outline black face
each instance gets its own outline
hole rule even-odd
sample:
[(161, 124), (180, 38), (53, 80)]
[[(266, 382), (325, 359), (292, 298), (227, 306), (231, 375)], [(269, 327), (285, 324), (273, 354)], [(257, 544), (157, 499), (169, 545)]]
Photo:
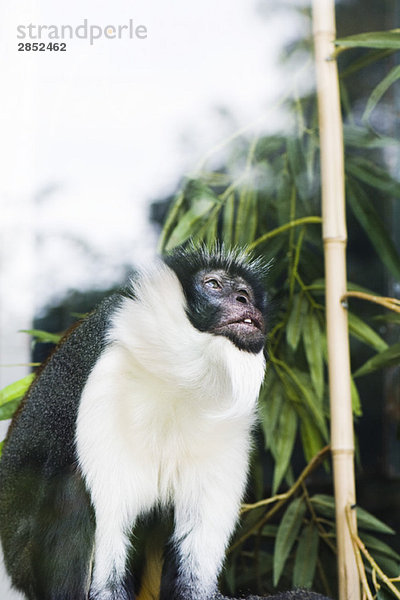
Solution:
[(266, 331), (265, 319), (266, 305), (265, 293), (260, 282), (257, 266), (231, 254), (226, 255), (221, 250), (211, 254), (200, 250), (197, 254), (181, 252), (166, 259), (167, 264), (175, 271), (183, 287), (188, 304), (187, 313), (191, 322), (198, 330), (228, 337), (239, 349), (254, 353), (260, 352), (264, 346)]
[(233, 276), (222, 270), (203, 270), (195, 275), (194, 286), (198, 300), (194, 307), (201, 307), (201, 311), (196, 311), (192, 318), (193, 324), (202, 330), (218, 335), (223, 335), (232, 341), (238, 348), (252, 352), (258, 352), (263, 348), (265, 340), (265, 326), (263, 314), (256, 306), (253, 288), (241, 276)]

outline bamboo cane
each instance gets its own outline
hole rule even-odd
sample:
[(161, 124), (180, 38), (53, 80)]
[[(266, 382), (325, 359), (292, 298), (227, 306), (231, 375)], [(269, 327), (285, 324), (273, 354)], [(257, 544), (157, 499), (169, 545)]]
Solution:
[[(350, 363), (347, 318), (347, 313), (340, 300), (346, 292), (346, 262), (345, 257), (347, 238), (345, 215), (343, 140), (337, 68), (336, 61), (332, 59), (335, 35), (335, 15), (334, 0), (313, 0), (313, 23), (316, 65), (321, 157), (323, 235), (325, 259), (327, 329), (331, 418), (331, 443), (334, 477), (338, 555), (339, 600), (360, 600), (360, 582), (349, 528), (346, 518), (346, 507), (351, 506), (355, 503), (354, 459), (354, 440), (351, 402)], [(352, 527), (356, 531), (355, 511), (351, 511), (353, 520)]]

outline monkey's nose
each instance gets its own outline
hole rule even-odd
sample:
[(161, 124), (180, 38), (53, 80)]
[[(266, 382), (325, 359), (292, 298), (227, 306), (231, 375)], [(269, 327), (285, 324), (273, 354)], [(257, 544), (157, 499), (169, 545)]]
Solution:
[(236, 295), (236, 300), (241, 303), (246, 304), (248, 303), (248, 298), (247, 300), (246, 296), (242, 295), (238, 295), (237, 297)]

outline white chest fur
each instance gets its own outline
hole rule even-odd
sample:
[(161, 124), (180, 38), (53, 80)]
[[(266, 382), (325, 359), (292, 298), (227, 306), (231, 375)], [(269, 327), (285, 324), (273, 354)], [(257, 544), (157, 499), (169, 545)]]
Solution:
[(186, 317), (183, 293), (175, 274), (162, 264), (155, 271), (142, 276), (140, 285), (135, 286), (135, 299), (125, 299), (115, 314), (109, 336), (109, 343), (89, 376), (79, 407), (76, 438), (79, 463), (94, 504), (97, 526), (101, 534), (95, 545), (115, 544), (114, 555), (121, 557), (119, 566), (116, 558), (115, 569), (122, 568), (126, 542), (121, 540), (121, 531), (128, 532), (137, 517), (157, 504), (178, 503), (196, 494), (199, 478), (218, 481), (224, 487), (232, 489), (236, 511), (245, 484), (250, 443), (250, 430), (254, 421), (255, 407), (264, 372), (264, 356), (239, 350), (227, 338), (197, 331)]

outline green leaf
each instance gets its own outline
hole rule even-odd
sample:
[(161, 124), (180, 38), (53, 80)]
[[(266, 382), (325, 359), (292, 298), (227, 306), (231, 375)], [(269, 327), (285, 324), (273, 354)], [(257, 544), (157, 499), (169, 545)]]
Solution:
[[(386, 588), (381, 586), (376, 591), (376, 600), (393, 600), (394, 596), (391, 591), (390, 591)], [(387, 570), (383, 572), (387, 573)]]
[(357, 524), (360, 529), (364, 529), (371, 530), (381, 533), (388, 534), (395, 534), (395, 531), (390, 527), (369, 513), (365, 510), (359, 507), (356, 508), (357, 516)]
[(257, 227), (257, 194), (255, 189), (246, 187), (241, 191), (237, 208), (235, 232), (235, 243), (239, 245), (243, 245), (251, 243), (255, 239)]
[(307, 408), (308, 411), (313, 419), (315, 424), (318, 428), (324, 440), (328, 441), (328, 433), (327, 424), (324, 415), (322, 402), (322, 398), (318, 398), (314, 392), (310, 376), (307, 374), (295, 368), (290, 369), (290, 374), (299, 390), (301, 393), (303, 400), (303, 406)]
[[(204, 240), (207, 246), (210, 248), (214, 246), (217, 240), (218, 222), (218, 211), (214, 209), (211, 213), (210, 217), (205, 225), (204, 233), (203, 231), (202, 234), (201, 240)], [(193, 239), (196, 241), (196, 238)]]
[(350, 206), (355, 216), (365, 231), (382, 261), (394, 276), (400, 280), (400, 258), (392, 241), (372, 203), (359, 185), (353, 180), (348, 186), (348, 198)]
[(367, 66), (392, 54), (394, 50), (388, 49), (372, 49), (367, 52), (363, 52), (362, 55), (348, 65), (340, 74), (340, 79), (342, 80), (353, 74), (363, 68)]
[[(379, 565), (383, 572), (390, 578), (394, 578), (399, 576), (400, 568), (399, 562), (391, 559), (385, 556), (381, 555), (379, 559)], [(394, 597), (393, 594), (390, 596), (390, 600), (393, 600)], [(398, 590), (398, 583), (394, 583)]]
[(304, 158), (304, 149), (303, 149), (299, 138), (289, 137), (287, 141), (287, 150), (288, 162), (292, 176), (296, 184), (296, 189), (300, 197), (304, 201), (306, 201), (308, 196), (308, 189), (306, 175), (306, 166)]
[(386, 543), (372, 535), (362, 532), (360, 536), (362, 540), (367, 547), (372, 553), (372, 555), (379, 554), (385, 555), (395, 560), (400, 562), (400, 555)]
[(362, 414), (362, 409), (361, 402), (357, 387), (354, 381), (353, 377), (352, 376), (350, 381), (351, 385), (351, 393), (352, 411), (355, 416), (361, 416)]
[(283, 170), (281, 176), (279, 180), (277, 189), (276, 206), (278, 217), (278, 223), (283, 224), (290, 221), (290, 199), (295, 191), (292, 180), (290, 176), (286, 170)]
[(159, 244), (158, 248), (160, 252), (164, 252), (166, 248), (167, 242), (173, 229), (175, 225), (178, 220), (179, 214), (184, 202), (185, 196), (184, 192), (180, 191), (174, 198), (170, 208), (160, 237)]
[(391, 313), (385, 314), (377, 315), (371, 318), (375, 321), (382, 321), (388, 323), (395, 323), (396, 325), (400, 325), (400, 315), (399, 313), (395, 313), (389, 312)]
[(8, 403), (19, 399), (23, 397), (31, 384), (35, 377), (35, 373), (32, 373), (0, 390), (0, 407)]
[(319, 398), (322, 398), (324, 389), (323, 358), (323, 345), (322, 334), (317, 316), (312, 310), (306, 315), (305, 324), (303, 328), (303, 340), (306, 356), (310, 371), (311, 379), (316, 393)]
[(315, 423), (311, 420), (309, 415), (304, 415), (300, 421), (300, 432), (303, 449), (306, 461), (309, 462), (319, 451), (323, 447), (324, 443), (321, 434), (319, 430), (315, 425)]
[(312, 522), (303, 528), (300, 536), (296, 554), (293, 572), (293, 578), (292, 583), (294, 587), (310, 589), (313, 583), (318, 556), (319, 537), (318, 530)]
[(19, 398), (19, 399), (8, 402), (0, 406), (0, 420), (6, 420), (12, 418), (19, 405), (23, 398)]
[(279, 435), (274, 448), (270, 448), (275, 460), (275, 465), (272, 490), (272, 493), (275, 494), (281, 483), (288, 469), (295, 441), (297, 428), (297, 415), (290, 403), (288, 401), (283, 404), (279, 419), (279, 425), (278, 427)]
[(396, 65), (398, 66), (393, 67), (389, 73), (384, 78), (374, 89), (369, 98), (362, 119), (364, 121), (368, 121), (371, 113), (381, 98), (391, 85), (397, 81), (400, 77), (400, 65)]
[(392, 29), (394, 30), (385, 31), (371, 32), (354, 35), (343, 38), (339, 38), (334, 41), (335, 45), (345, 48), (357, 47), (376, 48), (384, 49), (382, 48), (397, 50), (395, 49), (400, 49), (400, 29)]
[(304, 515), (306, 510), (306, 506), (302, 498), (296, 498), (288, 507), (283, 516), (279, 527), (276, 539), (273, 561), (273, 584), (275, 588), (278, 583), (287, 559), (294, 544), (303, 521)]
[(343, 126), (344, 142), (346, 146), (361, 148), (385, 148), (391, 146), (398, 146), (400, 143), (397, 139), (386, 136), (380, 135), (370, 129), (354, 125), (345, 124)]
[(346, 171), (350, 173), (363, 182), (372, 187), (380, 190), (386, 193), (400, 198), (400, 183), (391, 177), (387, 170), (381, 168), (372, 162), (362, 157), (352, 157), (346, 164)]
[[(359, 528), (362, 529), (372, 530), (380, 533), (391, 534), (395, 533), (393, 529), (360, 507), (356, 507), (357, 517), (357, 523)], [(317, 514), (320, 514), (331, 519), (335, 519), (335, 499), (331, 496), (321, 494), (317, 494), (310, 499)]]
[(225, 203), (223, 215), (223, 237), (224, 243), (228, 249), (233, 245), (233, 229), (235, 206), (235, 196), (233, 192), (228, 197)]
[(298, 345), (304, 324), (304, 320), (308, 305), (306, 297), (302, 293), (294, 295), (294, 298), (292, 307), (287, 324), (286, 335), (287, 341), (291, 348), (295, 351)]
[(261, 425), (264, 433), (266, 450), (274, 447), (274, 441), (277, 437), (277, 432), (279, 437), (280, 436), (278, 424), (280, 415), (282, 411), (284, 392), (281, 385), (278, 381), (274, 381), (274, 383), (267, 394), (263, 394), (259, 404), (259, 410)]
[(334, 497), (324, 494), (316, 494), (310, 498), (310, 499), (316, 513), (331, 520), (335, 520), (335, 501)]
[(268, 524), (262, 528), (261, 535), (265, 537), (271, 537), (276, 538), (277, 533), (278, 529), (278, 525), (274, 525)]
[(42, 330), (33, 329), (29, 330), (18, 330), (22, 333), (26, 333), (43, 343), (50, 343), (57, 344), (60, 340), (62, 338), (62, 334), (53, 334)]
[(0, 458), (1, 456), (4, 444), (4, 441), (3, 441), (1, 442), (0, 443)]
[(211, 189), (202, 182), (197, 180), (190, 180), (185, 189), (185, 196), (189, 204), (189, 208), (181, 217), (172, 231), (166, 246), (167, 251), (186, 241), (191, 237), (193, 237), (206, 222), (213, 208), (218, 205), (222, 206), (221, 202)]
[(379, 352), (386, 350), (388, 348), (388, 344), (368, 325), (361, 319), (352, 313), (348, 311), (348, 321), (350, 334)]
[(370, 359), (355, 372), (353, 376), (356, 377), (363, 376), (367, 374), (371, 373), (376, 370), (398, 364), (400, 361), (400, 343), (396, 343), (388, 348), (382, 352), (376, 355)]

